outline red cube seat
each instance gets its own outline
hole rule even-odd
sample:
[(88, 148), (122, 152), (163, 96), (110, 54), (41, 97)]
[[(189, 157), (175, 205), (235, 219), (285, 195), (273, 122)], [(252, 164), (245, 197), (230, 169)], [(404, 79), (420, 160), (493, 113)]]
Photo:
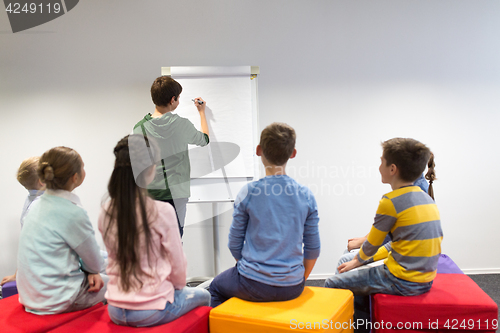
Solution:
[(114, 332), (119, 333), (138, 333), (142, 332), (153, 333), (209, 333), (208, 327), (209, 315), (211, 308), (206, 306), (196, 308), (175, 321), (162, 325), (158, 326), (138, 328), (133, 327), (116, 325), (111, 320), (108, 315), (107, 306), (104, 306), (86, 314), (77, 319), (64, 324), (50, 333), (65, 333), (84, 332), (93, 333), (97, 332), (102, 333)]
[(1, 300), (0, 301), (0, 332), (17, 333), (40, 333), (47, 332), (92, 311), (100, 308), (104, 308), (104, 304), (100, 303), (90, 308), (80, 311), (60, 314), (44, 315), (38, 315), (26, 312), (24, 306), (19, 303), (19, 296), (12, 296)]
[(397, 331), (401, 333), (420, 332), (453, 332), (462, 331), (489, 332), (493, 333), (498, 327), (498, 306), (471, 278), (463, 274), (437, 274), (430, 292), (417, 296), (398, 296), (382, 294), (372, 295), (372, 321), (373, 333), (387, 333)]

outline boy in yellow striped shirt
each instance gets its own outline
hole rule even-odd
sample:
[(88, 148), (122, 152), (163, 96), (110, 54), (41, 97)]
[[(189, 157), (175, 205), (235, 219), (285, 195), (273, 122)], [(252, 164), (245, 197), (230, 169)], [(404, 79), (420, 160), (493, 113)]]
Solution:
[[(442, 233), (439, 212), (432, 198), (412, 183), (423, 173), (430, 156), (430, 150), (423, 144), (413, 139), (405, 138), (393, 138), (382, 143), (383, 153), (379, 170), (384, 183), (390, 184), (393, 191), (384, 195), (380, 201), (372, 227), (356, 258), (337, 267), (340, 274), (328, 278), (325, 283), (325, 287), (351, 290), (355, 296), (355, 320), (365, 319), (364, 315), (370, 311), (365, 296), (380, 293), (408, 296), (422, 294), (430, 290), (432, 282), (436, 275), (438, 259), (441, 252)], [(353, 270), (369, 261), (377, 252), (388, 233), (392, 240), (392, 247), (383, 265), (370, 268)]]

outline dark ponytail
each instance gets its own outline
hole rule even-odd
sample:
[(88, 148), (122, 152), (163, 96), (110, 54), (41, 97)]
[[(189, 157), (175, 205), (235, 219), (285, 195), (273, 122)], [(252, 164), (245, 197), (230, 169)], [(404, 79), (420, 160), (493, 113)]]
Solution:
[(429, 182), (428, 194), (430, 195), (433, 200), (434, 200), (433, 183), (437, 178), (436, 177), (435, 170), (434, 155), (431, 151), (431, 154), (428, 163), (428, 170), (425, 176), (425, 177)]
[[(138, 178), (143, 179), (146, 174), (151, 171), (152, 163), (146, 151), (142, 151), (141, 143), (148, 142), (142, 135), (129, 135), (120, 140), (114, 149), (115, 165), (108, 186), (109, 195), (111, 199), (107, 214), (109, 222), (104, 233), (104, 239), (108, 239), (110, 230), (116, 233), (116, 260), (118, 264), (120, 273), (120, 286), (124, 293), (143, 285), (140, 275), (150, 276), (141, 269), (140, 262), (141, 234), (144, 234), (145, 247), (147, 252), (148, 262), (151, 267), (150, 257), (152, 252), (151, 233), (148, 221), (149, 216), (146, 210), (147, 191), (137, 185)], [(141, 160), (148, 164), (136, 178), (134, 172), (131, 160), (133, 154), (132, 160)], [(116, 225), (116, 229), (112, 228)]]

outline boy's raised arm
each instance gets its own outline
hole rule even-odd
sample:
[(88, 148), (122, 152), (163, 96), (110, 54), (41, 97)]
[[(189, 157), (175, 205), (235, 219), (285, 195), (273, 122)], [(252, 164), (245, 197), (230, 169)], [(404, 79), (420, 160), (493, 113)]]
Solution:
[[(194, 99), (194, 101), (195, 105), (198, 110), (200, 116), (201, 126), (201, 131), (206, 134), (209, 135), (209, 130), (207, 122), (205, 113), (206, 103), (201, 97), (198, 97)], [(202, 104), (198, 103), (198, 101), (204, 102)]]

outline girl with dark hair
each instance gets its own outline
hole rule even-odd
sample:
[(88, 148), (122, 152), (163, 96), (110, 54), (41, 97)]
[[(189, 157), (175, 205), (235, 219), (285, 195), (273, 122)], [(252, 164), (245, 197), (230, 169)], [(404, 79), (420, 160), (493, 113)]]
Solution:
[(99, 274), (103, 261), (91, 223), (86, 212), (81, 206), (80, 200), (72, 191), (83, 183), (85, 176), (84, 166), (81, 157), (75, 150), (65, 147), (56, 147), (44, 153), (40, 158), (38, 164), (38, 174), (41, 182), (45, 183), (47, 190), (32, 206), (25, 219), (19, 242), (17, 282), (20, 301), (28, 311), (37, 314), (51, 314), (75, 311), (87, 308), (105, 300), (104, 296), (107, 277)]
[(161, 158), (156, 142), (141, 135), (130, 135), (120, 140), (114, 150), (116, 161), (108, 186), (110, 200), (103, 206), (99, 219), (99, 227), (106, 247), (109, 254), (107, 272), (110, 279), (106, 295), (109, 315), (112, 321), (120, 325), (140, 327), (161, 325), (176, 319), (197, 307), (209, 304), (210, 294), (204, 289), (186, 287), (186, 260), (182, 247), (175, 209), (168, 203), (154, 200), (148, 196), (146, 188), (155, 176), (155, 162)]
[(431, 152), (429, 160), (427, 165), (428, 169), (427, 173), (426, 173), (425, 177), (429, 182), (428, 191), (427, 191), (429, 195), (434, 201), (433, 184), (434, 180), (436, 180), (434, 154)]

